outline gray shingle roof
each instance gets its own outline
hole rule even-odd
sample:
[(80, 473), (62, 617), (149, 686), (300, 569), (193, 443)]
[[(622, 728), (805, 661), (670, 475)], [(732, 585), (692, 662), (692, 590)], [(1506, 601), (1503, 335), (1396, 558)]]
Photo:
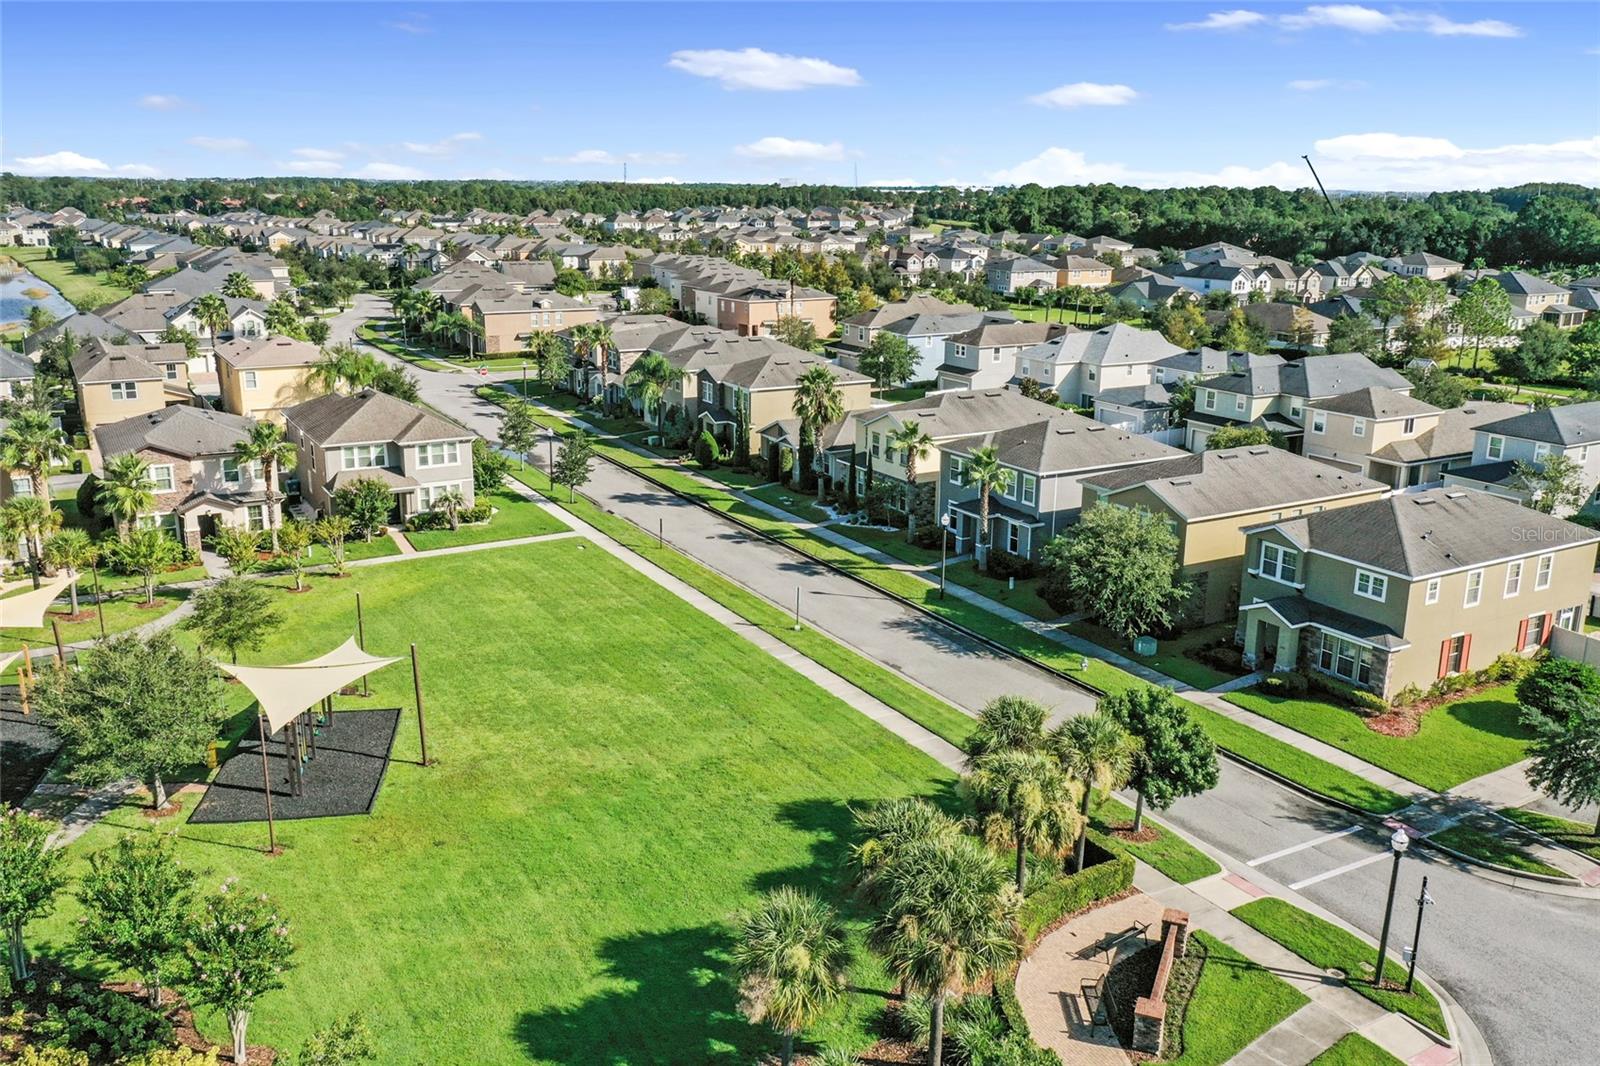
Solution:
[(1390, 389), (1375, 387), (1366, 387), (1336, 396), (1314, 401), (1309, 406), (1326, 411), (1378, 420), (1439, 414), (1441, 409)]
[(1002, 463), (1025, 470), (1043, 473), (1056, 473), (1154, 461), (1178, 457), (1184, 454), (1176, 449), (1072, 412), (1059, 411), (1050, 417), (1016, 426), (954, 439), (943, 445), (943, 449), (956, 454), (968, 455), (983, 447), (995, 447)]
[(470, 438), (471, 434), (461, 426), (429, 411), (371, 389), (365, 389), (351, 395), (325, 395), (287, 409), (284, 416), (313, 441), (322, 445), (386, 442), (403, 443)]
[(172, 405), (159, 410), (97, 427), (94, 432), (100, 453), (107, 457), (148, 448), (185, 458), (231, 453), (236, 443), (247, 439), (253, 421), (240, 416), (183, 405)]
[(1481, 431), (1508, 436), (1566, 446), (1600, 442), (1600, 400), (1532, 411), (1480, 426)]
[(1481, 425), (1522, 411), (1521, 405), (1483, 401), (1471, 401), (1462, 408), (1440, 411), (1436, 426), (1413, 438), (1397, 440), (1372, 453), (1374, 458), (1402, 462), (1419, 462), (1472, 454), (1476, 430)]
[(1385, 489), (1381, 483), (1271, 446), (1251, 446), (1210, 451), (1136, 468), (1091, 475), (1084, 483), (1113, 492), (1144, 484), (1178, 515), (1190, 520), (1307, 504), (1318, 500)]
[(260, 338), (244, 338), (219, 344), (216, 349), (217, 358), (233, 367), (241, 369), (250, 368), (312, 366), (322, 358), (321, 350), (313, 343), (282, 336)]
[(1205, 385), (1223, 391), (1253, 395), (1286, 395), (1317, 399), (1333, 396), (1368, 387), (1378, 387), (1408, 392), (1413, 386), (1402, 374), (1377, 365), (1361, 353), (1334, 353), (1310, 356), (1280, 364), (1255, 365), (1241, 371), (1205, 381)]
[(1020, 359), (1047, 360), (1055, 364), (1124, 365), (1147, 364), (1183, 353), (1183, 349), (1169, 342), (1159, 332), (1143, 329), (1124, 323), (1116, 323), (1091, 331), (1076, 331), (1058, 336), (1017, 354)]
[(186, 361), (186, 350), (181, 343), (112, 345), (98, 338), (89, 342), (71, 362), (74, 377), (81, 384), (87, 384), (131, 381), (164, 380), (165, 375), (156, 364)]

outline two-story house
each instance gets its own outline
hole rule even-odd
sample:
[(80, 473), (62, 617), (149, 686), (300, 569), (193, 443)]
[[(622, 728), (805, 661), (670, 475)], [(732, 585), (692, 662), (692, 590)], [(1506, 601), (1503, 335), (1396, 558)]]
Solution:
[(1177, 286), (1202, 295), (1220, 291), (1226, 291), (1242, 304), (1252, 291), (1269, 292), (1271, 285), (1269, 277), (1252, 266), (1230, 262), (1210, 262), (1178, 269), (1161, 268), (1163, 273)]
[(1470, 463), (1444, 473), (1445, 485), (1478, 489), (1531, 505), (1537, 485), (1531, 487), (1518, 471), (1518, 461), (1537, 468), (1552, 456), (1564, 456), (1577, 466), (1581, 502), (1577, 508), (1563, 507), (1557, 513), (1568, 514), (1594, 505), (1600, 483), (1600, 400), (1527, 411), (1476, 426)]
[(575, 325), (599, 321), (599, 308), (583, 300), (551, 291), (521, 293), (500, 289), (485, 289), (463, 305), (463, 313), (482, 328), (482, 336), (468, 335), (467, 339), (473, 355), (489, 355), (521, 352), (529, 336), (535, 332), (557, 332)]
[(945, 357), (946, 343), (950, 338), (988, 323), (1015, 322), (1015, 316), (1008, 310), (985, 311), (969, 305), (953, 304), (921, 295), (860, 314), (847, 321), (843, 327), (844, 339), (832, 349), (849, 366), (855, 366), (861, 355), (880, 333), (890, 333), (902, 337), (916, 353), (916, 361), (908, 381), (933, 381)]
[(75, 390), (86, 433), (92, 436), (96, 427), (154, 411), (172, 404), (191, 404), (196, 401), (190, 385), (186, 348), (181, 343), (116, 345), (95, 337), (86, 342), (71, 362)]
[(1389, 700), (1406, 687), (1424, 690), (1447, 675), (1482, 669), (1503, 653), (1531, 654), (1547, 643), (1553, 627), (1581, 630), (1600, 532), (1532, 511), (1504, 498), (1469, 490), (1434, 489), (1262, 524), (1247, 530), (1247, 568), (1241, 588), (1237, 635), (1247, 661), (1260, 669), (1304, 669), (1327, 673)]
[(249, 438), (252, 420), (231, 414), (176, 404), (95, 428), (95, 447), (102, 460), (125, 454), (136, 455), (148, 464), (148, 475), (153, 485), (153, 506), (139, 521), (164, 528), (186, 546), (197, 550), (223, 526), (265, 530), (279, 503), (269, 498), (260, 463), (238, 463), (234, 447)]
[(1064, 324), (1020, 321), (1000, 322), (986, 320), (975, 327), (950, 336), (945, 340), (944, 362), (937, 367), (937, 388), (941, 390), (982, 390), (1003, 387), (1015, 377), (1017, 358), (1020, 352), (1074, 329)]
[(1409, 277), (1421, 277), (1437, 281), (1443, 281), (1458, 273), (1464, 268), (1464, 264), (1424, 251), (1411, 253), (1384, 260), (1384, 268), (1394, 274)]
[(1182, 353), (1183, 349), (1167, 341), (1160, 333), (1119, 322), (1096, 329), (1063, 333), (1016, 353), (1014, 381), (1034, 380), (1073, 404), (1091, 409), (1102, 390), (1150, 384), (1154, 381), (1154, 367), (1159, 361)]
[(1379, 483), (1273, 447), (1255, 446), (1209, 451), (1174, 459), (1084, 477), (1085, 508), (1108, 505), (1138, 508), (1166, 516), (1179, 541), (1178, 561), (1181, 577), (1192, 583), (1193, 592), (1183, 612), (1193, 621), (1210, 624), (1232, 617), (1237, 606), (1245, 549), (1245, 530), (1258, 524), (1339, 508), (1380, 498), (1387, 489)]
[(1027, 288), (1050, 290), (1056, 289), (1059, 272), (1055, 265), (1014, 253), (999, 253), (986, 261), (985, 274), (987, 287), (992, 291), (1005, 295), (1010, 295)]
[(1112, 283), (1113, 267), (1099, 260), (1080, 255), (1066, 254), (1052, 261), (1057, 269), (1056, 288), (1072, 286), (1091, 288), (1104, 288)]
[(323, 356), (316, 344), (282, 336), (237, 339), (221, 343), (216, 350), (222, 409), (237, 415), (282, 423), (284, 410), (313, 398), (327, 390), (316, 380), (315, 368)]
[(1308, 403), (1368, 387), (1380, 387), (1408, 396), (1413, 385), (1399, 372), (1380, 367), (1359, 352), (1309, 356), (1280, 363), (1256, 362), (1226, 375), (1199, 380), (1194, 388), (1194, 409), (1188, 419), (1185, 446), (1192, 451), (1203, 451), (1206, 439), (1221, 425), (1255, 425), (1284, 435), (1292, 450), (1300, 450)]
[(799, 379), (807, 372), (820, 366), (833, 377), (845, 412), (864, 410), (872, 405), (872, 380), (863, 375), (846, 369), (819, 356), (770, 340), (771, 350), (736, 362), (709, 365), (698, 371), (699, 404), (697, 417), (702, 427), (709, 430), (724, 444), (732, 444), (742, 418), (752, 455), (760, 448), (761, 430), (775, 422), (797, 419), (794, 405)]
[(781, 318), (795, 318), (808, 322), (820, 338), (834, 333), (837, 298), (830, 293), (785, 281), (765, 280), (733, 287), (715, 295), (715, 313), (707, 318), (713, 324), (741, 336), (770, 336)]
[(388, 485), (395, 498), (393, 521), (431, 509), (435, 500), (446, 491), (459, 490), (470, 507), (475, 499), (472, 466), (472, 434), (461, 426), (429, 411), (369, 388), (350, 395), (329, 394), (284, 410), (286, 435), (298, 451), (297, 467), (303, 501), (320, 514), (332, 513), (334, 494), (342, 487), (360, 479), (376, 479)]
[(17, 396), (30, 387), (36, 376), (36, 370), (33, 362), (24, 355), (0, 345), (0, 399), (9, 399)]
[(1084, 495), (1083, 480), (1098, 473), (1183, 457), (1181, 451), (1066, 410), (1057, 410), (1049, 416), (1015, 426), (948, 439), (939, 446), (938, 513), (949, 515), (957, 553), (973, 549), (983, 520), (979, 489), (967, 481), (967, 466), (980, 449), (993, 448), (1007, 475), (1004, 484), (990, 494), (987, 543), (1016, 555), (1037, 559), (1050, 540), (1078, 520)]
[(1444, 410), (1389, 389), (1370, 387), (1308, 403), (1309, 418), (1303, 440), (1303, 455), (1381, 481), (1393, 488), (1408, 488), (1440, 481), (1446, 470), (1469, 463), (1477, 427), (1526, 412), (1522, 405), (1474, 400), (1458, 409)]

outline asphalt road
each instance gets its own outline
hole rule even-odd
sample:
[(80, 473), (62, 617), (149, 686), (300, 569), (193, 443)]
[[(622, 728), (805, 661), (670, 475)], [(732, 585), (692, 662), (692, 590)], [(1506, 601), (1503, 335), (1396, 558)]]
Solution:
[[(1545, 895), (1489, 882), (1414, 850), (1403, 861), (1391, 951), (1410, 943), (1418, 885), (1426, 872), (1435, 906), (1428, 908), (1420, 967), (1455, 996), (1482, 1030), (1497, 1063), (1530, 1066), (1600, 1062), (1600, 1050), (1589, 1028), (1600, 1001), (1600, 902)], [(585, 493), (647, 529), (663, 528), (670, 544), (788, 609), (799, 587), (804, 620), (963, 707), (974, 710), (999, 692), (1029, 695), (1065, 715), (1089, 709), (1090, 698), (1051, 675), (976, 644), (927, 617), (742, 530), (736, 525), (607, 463), (597, 463)], [(1371, 829), (1345, 834), (1355, 819), (1225, 761), (1219, 787), (1203, 796), (1181, 801), (1163, 816), (1169, 823), (1226, 855), (1231, 869), (1271, 889), (1298, 892), (1375, 938), (1379, 934), (1390, 866), (1385, 838)], [(495, 438), (498, 408), (472, 395), (490, 377), (418, 372), (424, 399), (487, 438)]]

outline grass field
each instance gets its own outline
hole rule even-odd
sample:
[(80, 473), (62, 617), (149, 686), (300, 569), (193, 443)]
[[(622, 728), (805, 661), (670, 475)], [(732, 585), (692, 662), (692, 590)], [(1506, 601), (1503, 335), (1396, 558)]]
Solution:
[(559, 519), (534, 502), (506, 488), (479, 494), (479, 502), (489, 502), (496, 510), (489, 522), (464, 526), (454, 531), (448, 529), (404, 533), (405, 538), (419, 551), (448, 547), (492, 542), (559, 532), (567, 528)]
[(1350, 1032), (1310, 1062), (1309, 1066), (1403, 1066), (1402, 1061), (1358, 1033)]
[(1515, 841), (1465, 824), (1458, 824), (1427, 836), (1430, 841), (1489, 863), (1523, 872), (1551, 876), (1571, 876), (1537, 858)]
[(1531, 734), (1520, 725), (1513, 685), (1495, 687), (1423, 713), (1419, 731), (1411, 737), (1392, 737), (1370, 730), (1357, 712), (1312, 698), (1291, 699), (1250, 690), (1226, 695), (1229, 702), (1321, 740), (1430, 789), (1441, 791), (1524, 759)]
[[(1220, 868), (1214, 860), (1175, 834), (1159, 827), (1153, 827), (1147, 819), (1145, 825), (1156, 829), (1158, 836), (1148, 843), (1135, 843), (1113, 837), (1116, 843), (1133, 855), (1179, 883), (1188, 883), (1219, 872)], [(1103, 833), (1132, 824), (1134, 811), (1114, 797), (1103, 796), (1090, 807), (1090, 824)]]
[(1174, 1066), (1221, 1066), (1268, 1030), (1308, 1002), (1308, 998), (1286, 982), (1207, 933), (1194, 932), (1190, 941), (1204, 948), (1207, 956), (1189, 1000), (1182, 1024), (1183, 1053), (1168, 1061)]
[[(262, 825), (178, 827), (180, 851), (214, 882), (229, 874), (272, 896), (292, 918), (300, 950), (287, 988), (263, 1000), (251, 1036), (292, 1050), (311, 1030), (354, 1008), (366, 1011), (384, 1063), (749, 1062), (776, 1041), (739, 1017), (725, 958), (729, 912), (779, 883), (808, 886), (849, 907), (836, 885), (853, 806), (907, 793), (948, 796), (954, 781), (933, 762), (601, 551), (563, 541), (358, 571), (345, 582), (321, 581), (294, 602), (297, 625), (248, 658), (263, 663), (318, 653), (349, 635), (349, 592), (363, 591), (370, 649), (399, 652), (413, 639), (421, 645), (433, 769), (416, 768), (415, 728), (407, 710), (392, 764), (373, 816), (280, 824), (281, 857), (261, 856)], [(888, 983), (866, 960), (851, 975), (858, 992), (811, 1035), (859, 1048)], [(124, 808), (72, 848), (76, 862), (123, 831), (152, 832), (142, 813)], [(401, 665), (376, 674), (371, 706), (409, 705), (409, 675)], [(76, 917), (70, 899), (34, 934), (61, 946)]]
[(1512, 808), (1503, 808), (1498, 812), (1510, 821), (1539, 833), (1564, 846), (1600, 860), (1600, 835), (1595, 832), (1596, 826), (1592, 823), (1581, 823), (1531, 810)]
[[(45, 625), (34, 629), (8, 629), (0, 638), (0, 651), (18, 650), (23, 642), (34, 648), (54, 643), (51, 619), (58, 621), (63, 642), (67, 644), (99, 638), (101, 625), (87, 590), (93, 586), (86, 582), (78, 607), (86, 616), (82, 621), (68, 621), (70, 607), (64, 598), (47, 614)], [(143, 592), (130, 592), (107, 601), (104, 605), (105, 626), (108, 634), (117, 634), (151, 622), (177, 608), (189, 594), (188, 590), (157, 587), (154, 606), (145, 606)]]
[(1046, 308), (1040, 306), (1017, 303), (1012, 303), (1007, 307), (1019, 321), (1046, 321), (1047, 315), (1050, 322), (1064, 322), (1082, 327), (1098, 326), (1103, 320), (1103, 316), (1096, 314), (1052, 307)]
[(0, 254), (15, 260), (26, 270), (53, 286), (70, 302), (82, 312), (126, 297), (130, 291), (113, 283), (107, 273), (84, 273), (70, 260), (57, 260), (49, 258), (49, 248), (7, 247)]
[[(1344, 929), (1274, 897), (1264, 897), (1236, 907), (1231, 913), (1319, 969), (1338, 969), (1347, 975), (1347, 987), (1389, 1011), (1399, 1012), (1442, 1035), (1449, 1034), (1442, 1009), (1431, 992), (1419, 983), (1409, 995), (1396, 989), (1378, 988), (1373, 983), (1377, 949)], [(1407, 972), (1396, 951), (1385, 960), (1384, 979), (1392, 985), (1403, 985)]]
[(1199, 628), (1168, 638), (1158, 639), (1157, 654), (1149, 656), (1137, 654), (1127, 641), (1092, 621), (1080, 620), (1064, 626), (1067, 631), (1120, 654), (1198, 689), (1209, 689), (1241, 675), (1227, 673), (1188, 656), (1186, 652), (1212, 643), (1220, 639), (1231, 638), (1234, 624), (1225, 622)]

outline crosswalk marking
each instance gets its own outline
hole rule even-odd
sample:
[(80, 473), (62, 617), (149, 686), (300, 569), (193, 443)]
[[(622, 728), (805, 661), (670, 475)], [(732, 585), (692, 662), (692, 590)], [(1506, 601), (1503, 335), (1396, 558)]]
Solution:
[(1290, 890), (1297, 890), (1385, 859), (1389, 857), (1388, 851), (1382, 851), (1367, 857), (1324, 872), (1311, 877), (1289, 885)]
[(1332, 833), (1285, 848), (1249, 861), (1247, 866), (1254, 867), (1321, 844), (1361, 831), (1364, 827), (1360, 825), (1353, 825), (1343, 830)]

